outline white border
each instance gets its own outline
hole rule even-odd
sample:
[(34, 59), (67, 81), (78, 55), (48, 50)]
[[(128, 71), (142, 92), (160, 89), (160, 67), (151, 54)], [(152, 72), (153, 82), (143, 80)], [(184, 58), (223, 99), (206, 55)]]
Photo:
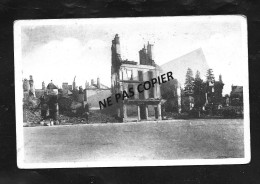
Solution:
[(21, 30), (22, 26), (52, 25), (57, 25), (90, 24), (100, 24), (109, 22), (111, 24), (116, 23), (133, 22), (142, 21), (154, 23), (156, 21), (166, 22), (169, 21), (193, 21), (194, 23), (208, 19), (212, 19), (220, 21), (223, 20), (234, 20), (236, 19), (241, 21), (242, 43), (243, 56), (245, 63), (244, 69), (248, 72), (248, 52), (247, 37), (248, 39), (247, 30), (247, 20), (245, 16), (241, 15), (222, 15), (220, 16), (195, 16), (173, 17), (160, 17), (138, 18), (122, 18), (78, 19), (68, 19), (24, 20), (19, 20), (14, 22), (14, 54), (15, 86), (16, 117), (17, 161), (18, 168), (28, 169), (35, 168), (65, 168), (88, 167), (103, 167), (146, 166), (169, 166), (192, 165), (211, 165), (234, 164), (245, 164), (249, 163), (251, 159), (250, 140), (250, 129), (249, 106), (249, 82), (248, 73), (246, 73), (244, 87), (243, 85), (244, 111), (244, 158), (211, 159), (194, 159), (172, 160), (157, 160), (135, 161), (105, 162), (70, 162), (48, 163), (24, 163), (24, 149), (23, 120), (23, 116), (22, 101), (23, 97), (22, 84), (22, 64)]

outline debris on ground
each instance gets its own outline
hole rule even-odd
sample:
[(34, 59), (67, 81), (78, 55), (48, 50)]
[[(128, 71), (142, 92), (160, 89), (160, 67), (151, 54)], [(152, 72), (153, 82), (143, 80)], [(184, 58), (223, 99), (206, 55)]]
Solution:
[(82, 114), (74, 113), (70, 111), (64, 111), (63, 114), (60, 114), (57, 121), (52, 122), (47, 118), (44, 122), (41, 118), (41, 110), (32, 108), (24, 107), (23, 114), (24, 112), (23, 118), (24, 126), (26, 127), (41, 126), (63, 125), (69, 125), (84, 124), (105, 123), (113, 122), (113, 123), (118, 122), (120, 121), (115, 118), (106, 114), (104, 114), (98, 111), (90, 111), (89, 116), (88, 114), (88, 119), (87, 121), (87, 117), (84, 113)]

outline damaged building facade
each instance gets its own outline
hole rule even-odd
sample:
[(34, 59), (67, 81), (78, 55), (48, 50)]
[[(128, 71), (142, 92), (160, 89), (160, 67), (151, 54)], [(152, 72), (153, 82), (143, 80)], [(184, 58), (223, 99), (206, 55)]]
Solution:
[(29, 77), (29, 80), (25, 78), (24, 80), (23, 78), (23, 86), (24, 98), (32, 97), (36, 97), (35, 90), (34, 82), (33, 77), (31, 74)]
[(98, 102), (100, 98), (106, 98), (106, 97), (111, 95), (111, 89), (107, 86), (103, 84), (100, 82), (100, 78), (98, 77), (96, 81), (93, 79), (91, 79), (91, 83), (89, 84), (90, 83), (86, 81), (85, 85), (85, 89), (83, 90), (84, 98), (85, 103), (88, 103), (90, 107), (91, 110), (99, 110), (99, 106)]
[(111, 83), (111, 88), (112, 94), (121, 93), (124, 91), (129, 91), (130, 87), (134, 89), (134, 96), (123, 100), (116, 108), (116, 112), (118, 117), (119, 117), (124, 121), (126, 121), (134, 119), (138, 121), (142, 120), (157, 119), (159, 120), (162, 119), (161, 112), (161, 94), (160, 87), (158, 83), (148, 90), (141, 90), (144, 91), (140, 93), (136, 90), (138, 85), (150, 80), (155, 77), (160, 75), (159, 69), (157, 68), (153, 58), (153, 45), (148, 42), (147, 46), (145, 46), (139, 51), (140, 65), (136, 62), (122, 59), (121, 56), (120, 45), (120, 41), (117, 33), (112, 41), (111, 52), (112, 50)]

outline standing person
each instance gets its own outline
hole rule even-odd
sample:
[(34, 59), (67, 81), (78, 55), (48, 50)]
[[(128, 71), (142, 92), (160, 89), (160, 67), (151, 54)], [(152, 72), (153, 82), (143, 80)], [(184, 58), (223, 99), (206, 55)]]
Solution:
[(42, 121), (46, 120), (47, 115), (48, 107), (46, 99), (44, 95), (43, 94), (40, 98), (40, 103), (38, 107), (40, 106), (41, 110), (41, 120), (44, 120)]

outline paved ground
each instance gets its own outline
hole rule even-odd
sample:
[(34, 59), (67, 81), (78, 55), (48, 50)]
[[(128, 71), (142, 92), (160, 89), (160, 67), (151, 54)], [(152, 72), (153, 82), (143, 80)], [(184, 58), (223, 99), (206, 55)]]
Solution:
[(42, 127), (24, 127), (25, 147), (25, 162), (63, 162), (68, 161), (72, 162), (85, 161), (91, 161), (120, 160), (124, 161), (129, 160), (173, 159), (208, 158), (212, 159), (217, 158), (233, 158), (244, 157), (243, 136), (243, 120), (240, 119), (216, 120), (176, 120), (169, 122), (146, 122), (119, 124), (98, 124), (84, 125), (64, 126)]

